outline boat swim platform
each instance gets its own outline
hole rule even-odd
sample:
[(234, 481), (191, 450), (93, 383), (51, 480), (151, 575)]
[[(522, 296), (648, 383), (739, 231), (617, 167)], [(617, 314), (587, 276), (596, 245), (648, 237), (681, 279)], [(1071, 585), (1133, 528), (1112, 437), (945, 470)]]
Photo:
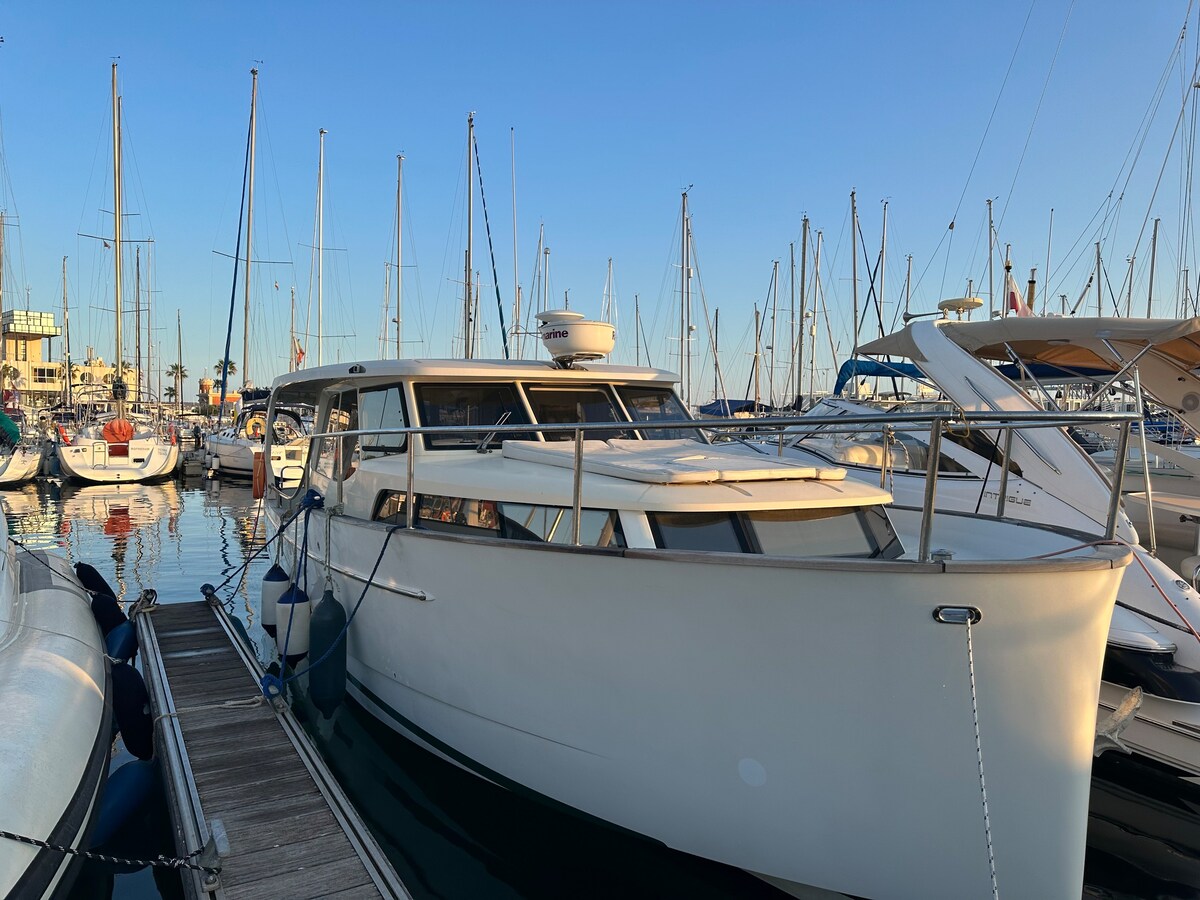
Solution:
[(357, 900), (411, 896), (287, 705), (256, 702), (264, 669), (243, 642), (224, 608), (201, 601), (161, 604), (135, 618), (145, 677), (155, 723), (155, 746), (171, 811), (177, 855), (183, 857), (207, 845), (209, 851), (190, 861), (211, 867), (213, 850), (220, 852), (216, 879), (197, 869), (179, 869), (188, 900), (301, 900), (322, 897)]

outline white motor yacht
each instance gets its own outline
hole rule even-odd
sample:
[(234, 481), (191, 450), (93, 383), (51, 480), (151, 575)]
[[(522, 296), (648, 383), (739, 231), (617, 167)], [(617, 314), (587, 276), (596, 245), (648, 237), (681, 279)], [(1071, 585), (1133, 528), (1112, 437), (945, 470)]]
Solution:
[[(112, 737), (112, 713), (109, 698), (109, 669), (103, 639), (91, 611), (90, 600), (64, 559), (44, 552), (25, 552), (9, 540), (0, 554), (0, 693), (4, 698), (0, 732), (0, 829), (60, 846), (85, 849), (85, 839), (97, 813), (101, 791), (106, 779)], [(15, 898), (67, 897), (80, 858), (0, 837), (0, 896)]]
[(282, 543), (280, 566), (330, 590), (351, 616), (347, 634), (349, 692), (396, 732), (481, 777), (685, 851), (746, 869), (798, 894), (806, 886), (863, 896), (933, 899), (991, 896), (996, 879), (1012, 897), (1072, 897), (1081, 887), (1099, 677), (1115, 594), (1130, 556), (1126, 547), (1080, 540), (1075, 531), (988, 519), (990, 555), (936, 560), (898, 541), (886, 511), (888, 492), (844, 477), (844, 469), (757, 458), (697, 439), (667, 371), (600, 364), (595, 333), (612, 326), (549, 319), (542, 329), (556, 361), (385, 360), (313, 368), (276, 379), (271, 403), (313, 402), (318, 423), (299, 490), (268, 489), (265, 512)]

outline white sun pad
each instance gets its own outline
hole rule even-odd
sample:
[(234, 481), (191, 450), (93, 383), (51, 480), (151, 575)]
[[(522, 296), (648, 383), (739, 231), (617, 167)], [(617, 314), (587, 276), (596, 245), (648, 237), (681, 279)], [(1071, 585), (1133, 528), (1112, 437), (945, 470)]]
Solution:
[[(616, 439), (608, 441), (588, 440), (583, 441), (583, 471), (645, 483), (672, 484), (808, 479), (843, 480), (847, 472), (841, 468), (804, 466), (779, 459), (725, 452), (694, 440), (650, 441)], [(575, 444), (571, 442), (503, 441), (502, 448), (503, 457), (567, 468), (574, 467)]]

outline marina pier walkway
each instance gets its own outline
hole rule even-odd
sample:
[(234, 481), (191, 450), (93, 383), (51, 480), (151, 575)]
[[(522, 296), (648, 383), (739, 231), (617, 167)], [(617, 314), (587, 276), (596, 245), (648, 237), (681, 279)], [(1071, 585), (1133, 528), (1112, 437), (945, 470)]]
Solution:
[(290, 711), (255, 701), (263, 669), (240, 638), (225, 611), (204, 601), (162, 604), (136, 617), (144, 671), (156, 724), (155, 740), (175, 830), (176, 849), (181, 857), (209, 844), (209, 851), (192, 861), (211, 867), (214, 849), (219, 852), (220, 873), (215, 879), (198, 870), (181, 869), (186, 897), (212, 900), (334, 898), (406, 898), (410, 895)]

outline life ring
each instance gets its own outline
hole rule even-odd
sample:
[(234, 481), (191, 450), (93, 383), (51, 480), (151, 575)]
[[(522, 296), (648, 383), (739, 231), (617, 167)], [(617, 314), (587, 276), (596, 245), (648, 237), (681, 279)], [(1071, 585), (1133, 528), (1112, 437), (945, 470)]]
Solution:
[(71, 445), (71, 440), (66, 431), (65, 427), (60, 422), (57, 427), (61, 443), (64, 445)]
[(176, 431), (175, 427), (173, 424), (169, 426), (168, 431), (170, 440), (170, 444), (173, 446), (177, 444)]

